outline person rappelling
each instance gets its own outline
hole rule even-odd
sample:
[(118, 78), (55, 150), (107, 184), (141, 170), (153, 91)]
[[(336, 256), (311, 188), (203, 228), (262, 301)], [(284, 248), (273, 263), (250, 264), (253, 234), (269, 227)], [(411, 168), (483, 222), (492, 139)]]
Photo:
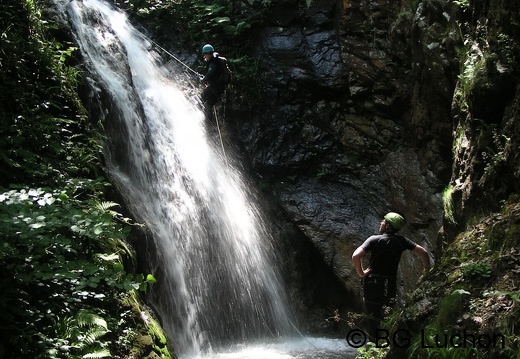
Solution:
[(231, 75), (225, 58), (219, 56), (212, 45), (207, 44), (202, 47), (202, 52), (204, 60), (206, 63), (205, 74), (200, 76), (200, 80), (205, 86), (201, 94), (201, 98), (205, 108), (206, 115), (208, 120), (212, 120), (214, 116), (213, 113), (213, 108), (221, 99), (223, 94), (231, 80)]

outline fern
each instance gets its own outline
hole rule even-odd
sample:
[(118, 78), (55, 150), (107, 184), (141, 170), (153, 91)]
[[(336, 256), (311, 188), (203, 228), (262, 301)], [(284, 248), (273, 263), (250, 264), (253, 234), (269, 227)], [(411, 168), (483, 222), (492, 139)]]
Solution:
[(97, 343), (98, 339), (107, 333), (108, 331), (107, 329), (100, 327), (93, 327), (89, 329), (88, 329), (86, 333), (84, 333), (83, 342), (87, 344), (88, 345), (93, 345)]
[(98, 253), (94, 255), (94, 259), (99, 263), (105, 262), (120, 261), (121, 259), (119, 255), (115, 253), (110, 254)]
[(119, 204), (114, 202), (108, 201), (103, 201), (96, 204), (96, 208), (104, 212), (107, 212), (113, 215), (113, 216), (117, 216), (119, 213), (112, 210), (111, 209), (111, 208), (120, 206), (119, 205)]
[(107, 322), (101, 317), (98, 315), (89, 311), (85, 310), (81, 310), (77, 313), (76, 318), (76, 320), (79, 327), (94, 326), (100, 327), (106, 330), (108, 330)]
[(96, 203), (95, 208), (103, 213), (107, 213), (108, 214), (112, 217), (120, 221), (129, 225), (141, 226), (145, 226), (144, 225), (139, 223), (135, 223), (131, 218), (125, 217), (120, 213), (114, 210), (111, 209), (115, 207), (120, 207), (120, 204), (110, 201), (103, 201), (101, 202)]
[(105, 348), (109, 343), (100, 340), (109, 330), (106, 320), (95, 313), (87, 310), (81, 310), (73, 317), (69, 317), (64, 319), (59, 322), (59, 327), (62, 338), (68, 340), (71, 348), (75, 348), (78, 352), (80, 358), (103, 358), (111, 356), (110, 352)]
[(94, 358), (92, 359), (103, 358), (111, 357), (111, 353), (107, 350), (106, 349), (102, 349), (94, 352), (83, 355), (82, 358), (87, 359)]

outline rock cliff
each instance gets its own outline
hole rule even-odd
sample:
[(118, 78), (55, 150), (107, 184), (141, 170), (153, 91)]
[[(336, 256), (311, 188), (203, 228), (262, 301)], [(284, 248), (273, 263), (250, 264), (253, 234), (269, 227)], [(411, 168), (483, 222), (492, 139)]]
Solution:
[[(519, 39), (518, 4), (507, 1), (486, 1), (480, 4), (434, 0), (411, 2), (348, 0), (322, 0), (303, 3), (289, 0), (272, 3), (268, 20), (254, 48), (265, 80), (264, 101), (265, 107), (236, 119), (241, 140), (255, 170), (270, 187), (289, 218), (310, 241), (346, 288), (352, 290), (360, 286), (350, 260), (353, 250), (369, 235), (376, 232), (381, 216), (390, 210), (402, 213), (408, 222), (403, 234), (430, 249), (433, 261), (442, 256), (442, 247), (463, 230), (471, 217), (498, 209), (501, 201), (518, 192), (519, 158), (513, 149), (518, 147), (518, 48), (514, 41)], [(402, 266), (403, 292), (409, 291), (421, 273), (419, 261), (406, 255)], [(346, 305), (355, 305), (357, 299), (349, 298)]]
[[(439, 3), (426, 3), (413, 13), (385, 1), (325, 1), (312, 1), (308, 6), (284, 2), (272, 7), (270, 21), (257, 45), (258, 56), (265, 79), (268, 108), (239, 120), (241, 139), (257, 172), (270, 184), (290, 218), (318, 249), (323, 259), (348, 288), (358, 288), (359, 282), (350, 260), (353, 251), (367, 237), (377, 231), (379, 222), (386, 211), (402, 212), (408, 223), (403, 233), (429, 249), (436, 258), (438, 244), (437, 233), (442, 224), (443, 212), (442, 193), (449, 180), (451, 164), (452, 120), (450, 113), (452, 95), (455, 88), (458, 68), (454, 45), (459, 39), (443, 39), (445, 30), (453, 19)], [(413, 284), (420, 273), (413, 258), (405, 257), (413, 265), (403, 265), (404, 290)], [(299, 7), (299, 11), (283, 11)]]

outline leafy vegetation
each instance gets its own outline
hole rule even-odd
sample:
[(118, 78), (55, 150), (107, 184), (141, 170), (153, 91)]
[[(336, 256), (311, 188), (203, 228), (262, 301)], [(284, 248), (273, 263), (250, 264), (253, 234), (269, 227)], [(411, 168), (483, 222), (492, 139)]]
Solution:
[(84, 310), (80, 310), (74, 317), (68, 317), (58, 322), (53, 328), (55, 332), (52, 338), (45, 338), (49, 342), (56, 341), (55, 347), (46, 350), (47, 357), (58, 357), (62, 353), (67, 353), (74, 352), (77, 357), (92, 358), (100, 358), (111, 357), (110, 351), (107, 348), (109, 343), (101, 339), (109, 330), (107, 322), (101, 317), (92, 312)]
[(482, 153), (482, 157), (485, 164), (484, 172), (488, 176), (498, 169), (501, 165), (505, 164), (508, 156), (511, 150), (511, 138), (503, 134), (499, 134), (497, 130), (495, 128), (486, 134), (491, 137), (490, 145)]
[[(175, 34), (182, 34), (181, 40), (183, 46), (199, 50), (204, 43), (214, 43), (217, 47), (226, 53), (240, 54), (240, 50), (248, 46), (255, 37), (251, 37), (252, 32), (256, 25), (262, 22), (264, 12), (268, 7), (269, 2), (262, 2), (255, 5), (248, 5), (234, 1), (215, 0), (205, 1), (200, 0), (194, 1), (140, 0), (125, 0), (118, 3), (139, 16), (143, 21), (147, 20), (154, 23), (154, 31), (163, 36)], [(240, 48), (236, 49), (236, 40), (241, 43)]]
[(423, 330), (420, 335), (417, 336), (409, 349), (409, 358), (426, 359), (476, 359), (481, 358), (481, 354), (477, 346), (474, 346), (470, 343), (464, 342), (464, 338), (458, 333), (448, 333), (441, 327), (430, 326)]
[[(135, 224), (116, 210), (117, 204), (105, 199), (111, 185), (103, 176), (98, 157), (101, 148), (93, 122), (89, 121), (79, 99), (77, 88), (81, 81), (81, 72), (74, 67), (74, 46), (53, 40), (58, 28), (42, 16), (42, 8), (49, 4), (36, 0), (5, 0), (0, 11), (0, 34), (2, 41), (0, 52), (0, 150), (0, 235), (2, 239), (0, 258), (3, 274), (0, 280), (0, 307), (4, 316), (0, 330), (0, 358), (95, 358), (128, 356), (139, 337), (152, 328), (153, 322), (139, 319), (142, 309), (137, 301), (130, 304), (124, 298), (134, 297), (136, 292), (146, 290), (148, 284), (156, 281), (153, 275), (134, 274), (131, 249), (125, 241)], [(158, 345), (147, 347), (148, 352), (155, 350), (165, 357), (170, 357), (165, 342), (158, 341)]]
[(464, 276), (468, 279), (482, 280), (489, 279), (492, 273), (492, 267), (490, 263), (484, 262), (479, 262), (475, 263), (466, 263), (462, 265), (461, 269)]
[(34, 1), (8, 1), (3, 3), (0, 14), (2, 42), (0, 74), (2, 81), (0, 88), (0, 130), (2, 134), (0, 138), (0, 185), (6, 186), (10, 183), (20, 181), (35, 183), (51, 181), (63, 181), (61, 170), (65, 166), (71, 175), (80, 176), (90, 174), (93, 169), (90, 164), (96, 156), (96, 148), (90, 139), (86, 138), (81, 129), (87, 127), (84, 110), (80, 107), (76, 91), (79, 72), (65, 63), (74, 49), (69, 45), (63, 45), (53, 40), (48, 40), (44, 32), (44, 23)]
[(377, 347), (375, 343), (371, 342), (368, 342), (366, 346), (361, 347), (357, 349), (357, 354), (355, 358), (356, 359), (384, 359), (387, 354), (389, 350), (389, 347), (383, 347), (385, 348)]
[(486, 65), (486, 58), (488, 55), (488, 48), (482, 48), (482, 45), (476, 40), (469, 35), (465, 35), (465, 39), (463, 40), (464, 46), (459, 51), (459, 55), (461, 58), (461, 66), (459, 78), (460, 82), (460, 86), (454, 97), (458, 101), (460, 108), (467, 112), (469, 104), (467, 103), (468, 97), (479, 79), (482, 78), (485, 73)]
[[(409, 331), (422, 334), (416, 336), (406, 355), (410, 358), (515, 358), (520, 356), (518, 334), (517, 319), (520, 314), (519, 296), (514, 273), (520, 269), (520, 253), (517, 247), (517, 241), (509, 238), (517, 238), (519, 234), (517, 224), (520, 220), (520, 208), (516, 196), (512, 196), (503, 206), (501, 212), (480, 218), (475, 224), (462, 233), (446, 249), (442, 258), (422, 285), (412, 293), (408, 306), (399, 316), (399, 321), (394, 324), (394, 329), (412, 324)], [(475, 345), (462, 345), (460, 333), (468, 333), (477, 339), (483, 337), (482, 341), (476, 340)]]

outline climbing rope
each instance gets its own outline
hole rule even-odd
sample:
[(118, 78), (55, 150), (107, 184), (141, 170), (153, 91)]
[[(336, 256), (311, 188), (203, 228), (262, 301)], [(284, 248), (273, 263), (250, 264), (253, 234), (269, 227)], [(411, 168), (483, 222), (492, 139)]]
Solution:
[(223, 142), (222, 134), (221, 134), (217, 113), (215, 106), (214, 105), (213, 110), (214, 116), (219, 136), (221, 147), (222, 151), (226, 166), (229, 167), (229, 166), (225, 149)]
[(168, 55), (194, 74), (198, 76), (201, 76), (201, 74), (194, 70), (186, 64), (181, 60), (164, 48), (156, 42), (141, 32), (141, 35), (148, 41)]
[[(165, 53), (182, 65), (187, 69), (193, 73), (198, 76), (202, 76), (201, 74), (194, 70), (178, 58), (165, 49), (156, 42), (147, 36), (142, 33), (141, 34), (146, 40), (150, 42)], [(214, 116), (218, 132), (224, 159), (227, 167), (229, 167), (222, 136), (218, 120), (217, 113), (215, 106), (214, 105), (213, 110)]]
[(291, 325), (301, 337), (301, 338), (307, 342), (313, 347), (316, 349), (320, 349), (310, 341), (307, 337), (303, 335), (293, 322), (288, 318), (288, 320)]

